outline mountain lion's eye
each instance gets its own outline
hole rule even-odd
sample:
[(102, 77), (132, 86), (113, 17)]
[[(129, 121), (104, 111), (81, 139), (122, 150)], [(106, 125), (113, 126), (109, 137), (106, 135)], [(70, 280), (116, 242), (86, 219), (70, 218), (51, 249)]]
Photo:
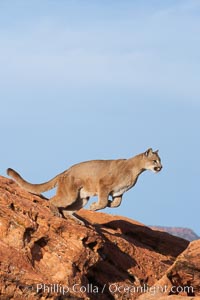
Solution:
[(157, 164), (157, 161), (155, 160), (152, 161), (156, 164)]

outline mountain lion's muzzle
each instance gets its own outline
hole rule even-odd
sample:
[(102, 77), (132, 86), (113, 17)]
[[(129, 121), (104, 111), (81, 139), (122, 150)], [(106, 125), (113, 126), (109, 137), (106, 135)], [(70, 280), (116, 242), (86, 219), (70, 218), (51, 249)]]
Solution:
[(154, 167), (154, 171), (159, 172), (161, 171), (162, 167), (163, 166), (158, 166), (160, 167)]

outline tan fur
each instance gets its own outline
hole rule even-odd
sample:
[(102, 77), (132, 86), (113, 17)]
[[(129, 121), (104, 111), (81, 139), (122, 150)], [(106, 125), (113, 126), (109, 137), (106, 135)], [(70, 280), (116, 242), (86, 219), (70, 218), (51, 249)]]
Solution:
[[(6, 173), (13, 178), (23, 188), (32, 193), (39, 194), (57, 186), (57, 190), (56, 195), (49, 200), (52, 205), (62, 210), (64, 216), (70, 216), (85, 205), (91, 196), (98, 196), (98, 201), (91, 204), (90, 209), (94, 211), (102, 209), (106, 207), (118, 207), (121, 203), (122, 197), (124, 193), (135, 185), (140, 174), (146, 170), (151, 170), (158, 173), (162, 168), (160, 157), (158, 155), (158, 151), (154, 152), (150, 148), (146, 152), (129, 159), (107, 160), (95, 160), (84, 162), (74, 165), (70, 168), (47, 182), (42, 184), (31, 184), (24, 180), (17, 172), (9, 168)], [(109, 196), (111, 196), (113, 200), (108, 200)]]

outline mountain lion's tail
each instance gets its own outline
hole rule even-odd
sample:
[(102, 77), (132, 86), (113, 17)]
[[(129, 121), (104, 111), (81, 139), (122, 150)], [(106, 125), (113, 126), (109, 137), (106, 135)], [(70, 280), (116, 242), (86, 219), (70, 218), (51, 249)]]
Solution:
[(32, 184), (26, 181), (14, 170), (10, 168), (7, 169), (7, 174), (15, 180), (18, 184), (19, 185), (23, 188), (29, 192), (36, 194), (41, 194), (41, 193), (49, 190), (53, 188), (57, 185), (58, 180), (58, 176), (55, 177), (49, 181), (41, 184)]

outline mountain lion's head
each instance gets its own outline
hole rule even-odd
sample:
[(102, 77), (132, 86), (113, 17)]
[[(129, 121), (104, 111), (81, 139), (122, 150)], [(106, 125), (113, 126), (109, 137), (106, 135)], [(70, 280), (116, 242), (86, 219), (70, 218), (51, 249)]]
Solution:
[(143, 158), (145, 161), (145, 169), (153, 171), (153, 172), (157, 172), (161, 171), (162, 167), (161, 160), (158, 154), (158, 150), (154, 152), (153, 151), (151, 148), (149, 149), (143, 154)]

